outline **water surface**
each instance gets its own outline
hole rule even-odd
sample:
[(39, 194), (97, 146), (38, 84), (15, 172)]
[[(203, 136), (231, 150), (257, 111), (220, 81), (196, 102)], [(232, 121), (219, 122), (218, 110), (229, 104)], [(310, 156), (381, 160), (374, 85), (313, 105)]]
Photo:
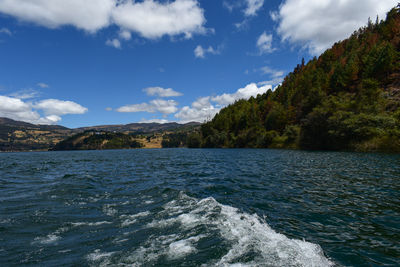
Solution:
[(156, 149), (152, 150), (129, 150), (27, 153), (0, 153), (0, 266), (6, 266), (181, 266), (396, 266), (400, 265), (400, 155), (263, 150), (223, 150)]

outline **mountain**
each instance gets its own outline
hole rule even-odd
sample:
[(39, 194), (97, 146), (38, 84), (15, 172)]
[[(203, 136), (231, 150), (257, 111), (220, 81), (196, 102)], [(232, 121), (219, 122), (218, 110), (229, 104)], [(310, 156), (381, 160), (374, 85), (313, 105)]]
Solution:
[[(156, 124), (146, 125), (141, 124), (137, 131), (112, 132), (100, 130), (97, 128), (96, 130), (92, 129), (76, 134), (56, 144), (51, 150), (57, 151), (66, 150), (94, 150), (117, 149), (150, 148), (163, 148), (186, 147), (188, 135), (193, 132), (198, 131), (199, 125), (198, 123), (192, 123), (181, 125), (173, 123), (170, 124), (165, 126), (165, 125)], [(147, 129), (147, 132), (143, 132), (143, 129)]]
[(37, 125), (0, 117), (0, 151), (19, 151), (42, 150), (48, 150), (53, 148), (56, 144), (73, 136), (79, 134), (86, 132), (107, 132), (111, 135), (117, 133), (123, 133), (128, 135), (133, 134), (143, 134), (145, 140), (141, 140), (145, 147), (161, 147), (162, 137), (167, 132), (170, 134), (177, 131), (190, 131), (195, 128), (199, 127), (200, 123), (193, 122), (185, 124), (171, 123), (162, 124), (156, 123), (135, 123), (123, 125), (107, 125), (86, 127), (71, 129), (57, 125)]
[(134, 123), (122, 125), (104, 125), (78, 128), (77, 130), (88, 131), (92, 131), (125, 132), (137, 132), (148, 133), (180, 129), (183, 127), (187, 127), (198, 126), (201, 124), (196, 122), (191, 122), (184, 124), (179, 124), (175, 122), (170, 123), (166, 123), (162, 124), (158, 123)]
[(264, 94), (248, 100), (240, 100), (222, 110), (209, 122), (202, 125), (200, 132), (192, 135), (192, 146), (209, 147), (287, 148), (302, 149), (369, 151), (400, 151), (400, 5), (388, 13), (385, 21), (373, 23), (369, 20), (368, 25), (356, 31), (347, 39), (337, 43), (317, 58), (315, 57), (306, 64), (304, 60), (290, 73), (285, 78), (281, 85), (274, 91), (270, 90)]
[(41, 150), (46, 150), (74, 133), (74, 130), (62, 126), (54, 125), (37, 125), (5, 118), (0, 118), (0, 151), (18, 151)]
[(130, 134), (119, 133), (103, 132), (89, 131), (85, 131), (85, 132), (74, 135), (56, 144), (51, 150), (57, 151), (64, 150), (91, 150), (114, 149), (123, 149), (140, 148), (144, 145), (138, 140), (137, 136)]

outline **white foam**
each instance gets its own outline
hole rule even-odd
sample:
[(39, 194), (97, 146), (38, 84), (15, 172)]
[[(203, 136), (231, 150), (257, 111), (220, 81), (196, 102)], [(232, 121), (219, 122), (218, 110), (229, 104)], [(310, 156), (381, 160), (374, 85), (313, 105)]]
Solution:
[(112, 242), (118, 244), (120, 243), (123, 243), (129, 241), (129, 239), (116, 239)]
[(106, 215), (110, 216), (114, 216), (116, 215), (118, 211), (114, 208), (112, 208), (118, 205), (116, 204), (107, 204), (103, 205), (103, 211)]
[(154, 220), (146, 225), (147, 228), (164, 228), (169, 227), (176, 223), (177, 223), (178, 219), (176, 218), (169, 218), (171, 219), (159, 220)]
[(87, 259), (90, 261), (97, 261), (102, 260), (102, 259), (111, 257), (115, 252), (103, 252), (103, 253), (98, 249), (97, 249), (92, 253), (87, 255)]
[(53, 234), (50, 234), (44, 237), (37, 237), (34, 239), (34, 243), (38, 243), (42, 244), (47, 245), (55, 243), (59, 240), (61, 239), (61, 237), (57, 235)]
[(71, 225), (75, 227), (84, 226), (96, 226), (108, 224), (112, 224), (112, 222), (106, 221), (100, 221), (98, 222), (79, 222), (71, 223)]
[(196, 249), (192, 244), (189, 239), (184, 239), (186, 240), (181, 240), (174, 242), (169, 245), (168, 255), (170, 258), (174, 258), (174, 259), (183, 257), (195, 251), (196, 251)]
[(177, 219), (178, 219), (181, 224), (186, 228), (192, 228), (199, 224), (201, 222), (201, 218), (200, 220), (199, 216), (192, 214), (188, 213), (190, 214), (183, 214), (179, 215)]
[[(225, 240), (230, 244), (230, 248), (228, 252), (217, 261), (211, 262), (208, 264), (218, 266), (258, 266), (262, 265), (283, 266), (331, 266), (334, 264), (324, 256), (321, 248), (319, 245), (299, 240), (287, 238), (285, 235), (277, 233), (262, 219), (255, 214), (253, 215), (241, 212), (236, 208), (218, 203), (215, 199), (210, 197), (199, 201), (182, 194), (178, 200), (171, 201), (164, 206), (164, 214), (174, 214), (176, 217), (152, 222), (146, 226), (151, 227), (169, 227), (178, 222), (184, 229), (193, 228), (198, 225), (206, 225), (210, 232), (215, 231)], [(188, 239), (184, 239), (168, 245), (176, 250), (176, 255), (188, 253), (195, 250), (192, 243)], [(241, 259), (245, 257), (248, 253), (255, 255), (252, 261), (248, 262), (241, 262)]]
[(150, 212), (148, 211), (144, 211), (146, 212), (141, 212), (136, 214), (130, 215), (121, 215), (120, 218), (124, 220), (121, 225), (123, 227), (124, 227), (128, 226), (137, 222), (138, 218), (146, 217), (150, 215)]
[(117, 252), (102, 252), (98, 249), (97, 249), (92, 253), (88, 254), (86, 257), (87, 260), (92, 263), (91, 266), (97, 266), (95, 267), (102, 266), (110, 266), (111, 264), (110, 258), (113, 257), (111, 256)]
[[(202, 266), (231, 266), (235, 267), (250, 266), (333, 266), (332, 262), (324, 256), (322, 249), (319, 245), (296, 239), (291, 239), (282, 234), (276, 232), (258, 215), (245, 213), (236, 208), (218, 203), (213, 197), (198, 200), (181, 193), (178, 198), (165, 204), (162, 210), (155, 214), (151, 214), (154, 220), (144, 227), (154, 228), (154, 234), (150, 235), (147, 240), (143, 241), (140, 247), (132, 251), (119, 255), (120, 262), (132, 266), (150, 266), (156, 264), (161, 259), (177, 260), (192, 256), (199, 252), (198, 246), (202, 239), (212, 239), (216, 237), (222, 240), (226, 253), (220, 257), (206, 261)], [(123, 215), (119, 217), (123, 226), (134, 223), (141, 218), (150, 216), (150, 211), (131, 215)], [(198, 234), (201, 228), (201, 235)]]

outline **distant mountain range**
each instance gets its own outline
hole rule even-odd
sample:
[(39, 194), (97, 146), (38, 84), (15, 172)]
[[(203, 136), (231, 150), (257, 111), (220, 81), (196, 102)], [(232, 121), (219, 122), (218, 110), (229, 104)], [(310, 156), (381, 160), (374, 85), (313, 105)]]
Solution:
[(192, 122), (184, 124), (172, 123), (158, 124), (160, 123), (134, 123), (123, 125), (104, 125), (78, 128), (72, 129), (57, 125), (37, 125), (25, 122), (0, 117), (0, 151), (27, 151), (48, 150), (53, 148), (58, 143), (74, 135), (88, 131), (95, 131), (116, 133), (137, 134), (147, 134), (160, 133), (168, 131), (183, 131), (192, 129), (200, 125), (200, 123)]

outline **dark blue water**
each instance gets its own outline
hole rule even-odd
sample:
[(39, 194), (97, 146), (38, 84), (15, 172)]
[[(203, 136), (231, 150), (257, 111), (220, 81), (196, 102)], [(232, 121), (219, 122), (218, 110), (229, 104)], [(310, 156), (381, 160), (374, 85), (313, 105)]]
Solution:
[(159, 150), (134, 150), (22, 153), (0, 153), (0, 266), (335, 266), (400, 266), (400, 155), (261, 150), (209, 150), (163, 149)]

